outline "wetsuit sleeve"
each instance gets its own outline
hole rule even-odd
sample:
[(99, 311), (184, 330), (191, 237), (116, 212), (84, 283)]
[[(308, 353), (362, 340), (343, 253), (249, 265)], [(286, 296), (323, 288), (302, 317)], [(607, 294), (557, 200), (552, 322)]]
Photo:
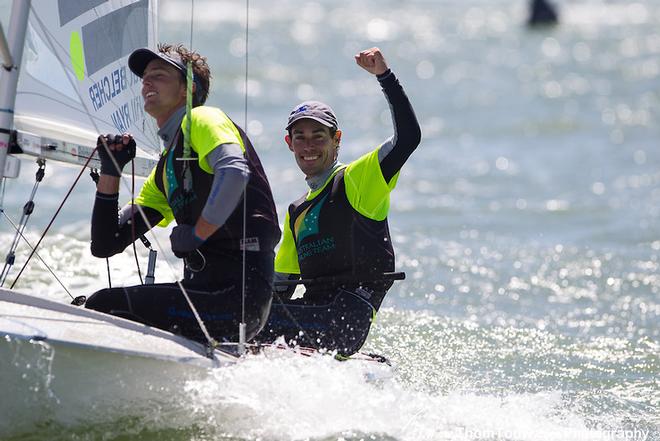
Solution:
[[(134, 230), (130, 224), (131, 216), (126, 210), (132, 210), (133, 206), (129, 206), (123, 210), (122, 216), (118, 216), (118, 194), (105, 194), (97, 192), (92, 215), (91, 228), (91, 253), (97, 257), (108, 257), (120, 253), (138, 237), (150, 229), (136, 210), (132, 217), (135, 223)], [(142, 207), (151, 226), (162, 220), (162, 216), (157, 211), (147, 207)]]
[(290, 215), (288, 211), (285, 217), (282, 240), (276, 255), (274, 264), (275, 272), (291, 274), (300, 274), (297, 250), (294, 238), (290, 226)]
[(159, 221), (158, 226), (165, 227), (174, 220), (174, 215), (169, 205), (166, 197), (158, 188), (156, 184), (155, 177), (157, 167), (155, 167), (145, 181), (138, 196), (135, 200), (136, 204), (141, 206), (150, 208), (160, 213), (162, 219)]
[(389, 212), (390, 200), (389, 195), (396, 185), (400, 169), (418, 145), (421, 138), (421, 131), (412, 107), (404, 91), (393, 73), (389, 70), (378, 78), (390, 106), (394, 128), (394, 135), (375, 150), (365, 155), (348, 165), (345, 174), (346, 191), (347, 197), (353, 208), (365, 217), (379, 221), (384, 220)]
[(412, 106), (406, 94), (392, 70), (389, 70), (377, 77), (390, 107), (393, 122), (394, 134), (379, 147), (379, 159), (383, 176), (386, 182), (390, 181), (398, 172), (421, 141), (421, 130)]
[(223, 144), (212, 150), (206, 157), (208, 163), (212, 164), (214, 177), (209, 195), (202, 213), (203, 218), (212, 224), (222, 226), (233, 212), (241, 199), (245, 188), (249, 180), (250, 171), (241, 146), (234, 144)]

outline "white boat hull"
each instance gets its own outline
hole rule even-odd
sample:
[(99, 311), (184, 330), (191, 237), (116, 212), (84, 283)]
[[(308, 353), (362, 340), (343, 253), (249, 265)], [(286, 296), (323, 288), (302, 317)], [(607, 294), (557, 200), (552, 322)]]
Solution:
[(212, 359), (205, 356), (204, 346), (170, 333), (116, 317), (7, 290), (0, 289), (0, 423), (0, 438), (9, 433), (19, 433), (36, 423), (50, 420), (71, 425), (90, 418), (97, 421), (129, 409), (139, 413), (139, 408), (166, 405), (182, 392), (185, 382), (207, 375), (209, 368), (220, 367), (235, 363), (238, 358), (232, 354), (216, 350)]
[(173, 334), (135, 322), (91, 310), (39, 298), (0, 288), (0, 336), (6, 336), (20, 340), (44, 342), (54, 347), (71, 346), (103, 352), (117, 353), (129, 357), (148, 358), (204, 367), (216, 367), (229, 362), (235, 362), (236, 356), (217, 350), (212, 358), (206, 357), (203, 345)]
[[(35, 425), (53, 422), (66, 426), (74, 426), (90, 421), (111, 421), (124, 415), (149, 416), (156, 409), (177, 409), (185, 399), (186, 385), (189, 381), (213, 378), (213, 369), (234, 365), (241, 359), (234, 352), (236, 345), (224, 345), (209, 358), (203, 345), (170, 333), (117, 317), (0, 288), (0, 408), (0, 438), (30, 431)], [(360, 366), (367, 382), (378, 382), (389, 379), (392, 373), (389, 365), (377, 357), (357, 353), (350, 360)], [(266, 357), (291, 355), (307, 357), (318, 355), (317, 351), (304, 348), (289, 349), (283, 344), (251, 348)]]
[(126, 415), (150, 415), (157, 408), (176, 408), (176, 399), (185, 393), (185, 385), (187, 381), (206, 378), (210, 370), (189, 365), (150, 358), (141, 358), (120, 353), (102, 352), (79, 347), (9, 339), (5, 339), (0, 346), (0, 386), (3, 396), (0, 400), (0, 439), (32, 430), (35, 426), (53, 422), (65, 426), (78, 426), (90, 421), (111, 421)]

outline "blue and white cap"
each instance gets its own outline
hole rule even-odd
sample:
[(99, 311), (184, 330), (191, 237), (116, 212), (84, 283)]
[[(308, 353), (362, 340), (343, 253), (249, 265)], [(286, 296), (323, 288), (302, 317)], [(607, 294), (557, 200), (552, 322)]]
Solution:
[(294, 107), (289, 116), (286, 130), (289, 130), (294, 123), (302, 119), (312, 119), (330, 128), (336, 129), (338, 126), (337, 119), (335, 114), (331, 107), (324, 103), (317, 101), (306, 101)]

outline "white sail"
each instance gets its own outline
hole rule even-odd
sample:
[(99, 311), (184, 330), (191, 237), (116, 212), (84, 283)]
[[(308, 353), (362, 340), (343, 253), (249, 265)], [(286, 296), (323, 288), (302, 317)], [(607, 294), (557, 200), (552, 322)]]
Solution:
[[(139, 148), (153, 157), (159, 150), (157, 130), (152, 118), (144, 112), (140, 79), (131, 72), (127, 64), (128, 55), (136, 48), (145, 47), (154, 48), (156, 44), (157, 24), (155, 0), (94, 0), (86, 1), (58, 0), (32, 2), (16, 98), (14, 124), (19, 133), (19, 145), (30, 154), (30, 147), (39, 144), (68, 155), (84, 156), (81, 146), (95, 147), (97, 134), (130, 132), (134, 137)], [(22, 131), (53, 141), (47, 142), (32, 139)]]

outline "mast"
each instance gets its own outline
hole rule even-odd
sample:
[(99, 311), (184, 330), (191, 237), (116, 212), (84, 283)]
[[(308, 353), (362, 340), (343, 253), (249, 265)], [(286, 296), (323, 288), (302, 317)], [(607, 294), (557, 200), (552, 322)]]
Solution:
[[(14, 121), (14, 110), (19, 72), (23, 51), (31, 0), (14, 0), (13, 2), (8, 35), (7, 43), (10, 53), (10, 60), (4, 60), (12, 64), (8, 66), (3, 66), (2, 72), (0, 78), (0, 180), (4, 179), (5, 165), (9, 147), (10, 136)], [(4, 39), (4, 33), (0, 38)]]

